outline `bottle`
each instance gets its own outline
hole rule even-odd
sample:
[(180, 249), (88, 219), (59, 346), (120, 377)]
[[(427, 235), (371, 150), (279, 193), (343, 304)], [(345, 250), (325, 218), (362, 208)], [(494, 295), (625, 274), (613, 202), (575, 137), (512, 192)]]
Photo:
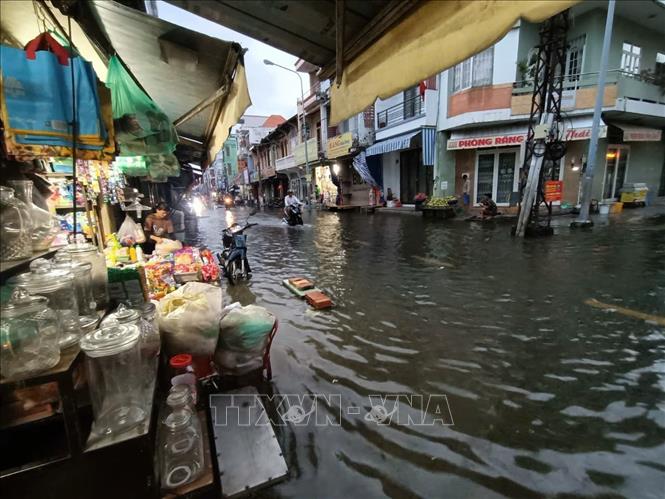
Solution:
[(174, 374), (171, 380), (171, 385), (174, 386), (182, 384), (187, 385), (190, 389), (193, 402), (196, 404), (198, 399), (197, 395), (197, 379), (192, 366), (192, 356), (188, 354), (179, 354), (172, 357), (169, 362)]
[(136, 245), (136, 250), (135, 248), (136, 256), (136, 261), (139, 263), (143, 263), (144, 261), (144, 256), (143, 251), (140, 245)]
[(132, 263), (136, 263), (137, 259), (136, 248), (133, 246), (129, 248), (129, 258)]
[(22, 201), (29, 209), (32, 222), (31, 241), (32, 247), (32, 251), (43, 251), (48, 249), (58, 233), (61, 229), (57, 218), (48, 211), (40, 207), (33, 203), (33, 183), (29, 180), (12, 180), (8, 182), (15, 192), (16, 197)]

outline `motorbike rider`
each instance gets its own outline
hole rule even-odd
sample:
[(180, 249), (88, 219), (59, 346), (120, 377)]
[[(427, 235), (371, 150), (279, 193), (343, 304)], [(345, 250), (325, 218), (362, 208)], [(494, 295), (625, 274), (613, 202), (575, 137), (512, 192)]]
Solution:
[(289, 190), (286, 197), (284, 199), (284, 214), (287, 219), (289, 218), (289, 208), (292, 206), (298, 206), (302, 204), (299, 200), (294, 194), (292, 190)]

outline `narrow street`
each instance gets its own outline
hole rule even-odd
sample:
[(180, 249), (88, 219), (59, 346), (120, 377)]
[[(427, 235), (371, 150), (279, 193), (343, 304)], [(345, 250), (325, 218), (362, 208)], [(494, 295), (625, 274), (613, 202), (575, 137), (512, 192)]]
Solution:
[[(292, 477), (264, 493), (266, 497), (416, 497), (492, 497), (496, 494), (518, 497), (565, 494), (619, 493), (628, 497), (648, 497), (660, 489), (665, 428), (665, 332), (662, 326), (586, 305), (589, 298), (658, 316), (665, 316), (665, 217), (643, 218), (639, 210), (627, 211), (587, 233), (568, 230), (569, 218), (556, 219), (555, 237), (523, 241), (510, 237), (510, 224), (434, 223), (415, 215), (305, 212), (305, 226), (292, 229), (280, 224), (278, 211), (261, 212), (251, 219), (261, 224), (248, 231), (249, 259), (254, 273), (252, 281), (224, 291), (225, 304), (237, 301), (265, 306), (278, 316), (281, 325), (272, 349), (275, 394), (340, 394), (343, 408), (341, 426), (291, 425), (277, 429)], [(363, 418), (371, 394), (446, 394), (454, 422), (452, 426), (378, 425)], [(281, 285), (281, 279), (300, 275), (310, 277), (333, 297), (337, 307), (330, 311), (313, 311)], [(197, 242), (217, 250), (224, 224), (245, 218), (248, 209), (212, 210), (200, 222)], [(361, 415), (348, 414), (346, 407), (362, 407)]]

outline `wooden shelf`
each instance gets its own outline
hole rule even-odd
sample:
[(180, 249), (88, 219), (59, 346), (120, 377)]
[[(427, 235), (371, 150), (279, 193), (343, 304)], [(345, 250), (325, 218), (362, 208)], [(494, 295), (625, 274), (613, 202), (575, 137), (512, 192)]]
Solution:
[(21, 376), (9, 378), (4, 377), (0, 378), (0, 385), (20, 385), (21, 387), (32, 386), (57, 380), (59, 376), (68, 371), (81, 352), (77, 344), (61, 352), (59, 363), (54, 367), (50, 369), (33, 375)]
[(46, 172), (42, 174), (44, 175), (51, 178), (73, 178), (73, 174), (69, 173), (55, 172)]
[[(58, 210), (73, 211), (74, 207), (72, 206), (56, 206), (55, 209)], [(86, 208), (83, 206), (77, 206), (76, 209), (78, 211), (86, 211)]]

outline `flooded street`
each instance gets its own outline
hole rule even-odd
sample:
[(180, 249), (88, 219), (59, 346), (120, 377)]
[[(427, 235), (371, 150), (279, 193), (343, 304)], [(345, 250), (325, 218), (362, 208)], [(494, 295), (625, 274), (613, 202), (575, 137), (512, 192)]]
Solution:
[[(522, 241), (511, 238), (509, 225), (429, 222), (416, 215), (305, 212), (305, 227), (283, 227), (277, 211), (260, 213), (251, 220), (261, 224), (247, 231), (252, 280), (233, 289), (225, 288), (225, 302), (257, 303), (277, 315), (281, 324), (272, 349), (275, 394), (339, 394), (342, 408), (340, 426), (290, 425), (277, 431), (291, 472), (290, 479), (264, 492), (265, 497), (536, 497), (560, 494), (661, 498), (665, 485), (665, 326), (584, 304), (589, 299), (665, 317), (665, 219), (644, 221), (636, 211), (622, 214), (620, 221), (596, 226), (591, 234), (568, 230), (569, 219), (558, 220), (555, 238)], [(380, 425), (363, 417), (371, 407), (369, 395), (446, 394), (454, 425)], [(282, 279), (305, 275), (330, 294), (337, 306), (329, 311), (314, 311), (280, 284)], [(246, 208), (229, 211), (218, 209), (199, 221), (199, 242), (219, 251), (222, 228), (230, 221), (243, 221)]]

